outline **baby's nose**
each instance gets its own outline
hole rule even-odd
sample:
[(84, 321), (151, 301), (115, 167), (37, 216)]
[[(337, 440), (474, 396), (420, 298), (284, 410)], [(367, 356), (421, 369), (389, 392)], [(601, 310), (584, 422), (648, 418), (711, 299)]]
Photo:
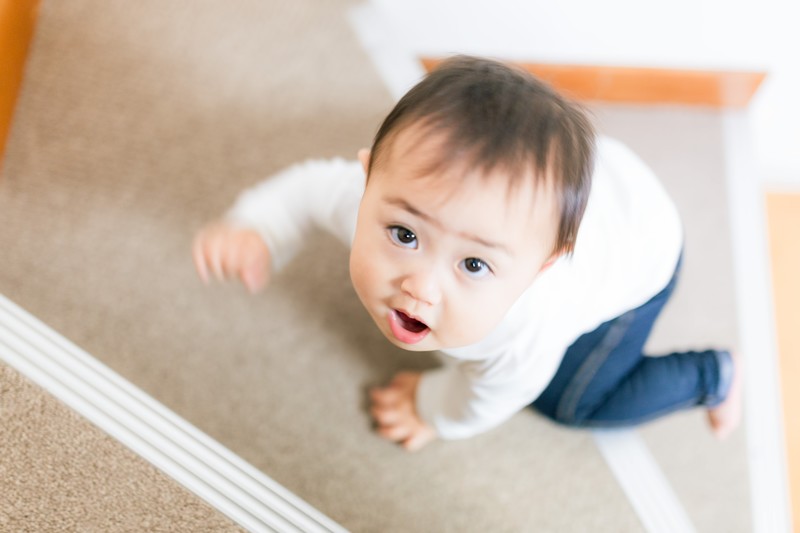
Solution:
[(416, 300), (432, 306), (440, 303), (442, 295), (441, 286), (434, 271), (419, 271), (405, 277), (401, 284), (401, 290)]

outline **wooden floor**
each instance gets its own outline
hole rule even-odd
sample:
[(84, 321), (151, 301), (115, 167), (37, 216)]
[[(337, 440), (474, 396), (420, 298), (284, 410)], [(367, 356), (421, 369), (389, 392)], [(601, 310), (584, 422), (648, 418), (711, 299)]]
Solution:
[(800, 212), (800, 193), (769, 193), (766, 198), (772, 266), (773, 285), (783, 404), (783, 412), (790, 485), (794, 530), (800, 532), (800, 389), (797, 385), (800, 380), (800, 305)]

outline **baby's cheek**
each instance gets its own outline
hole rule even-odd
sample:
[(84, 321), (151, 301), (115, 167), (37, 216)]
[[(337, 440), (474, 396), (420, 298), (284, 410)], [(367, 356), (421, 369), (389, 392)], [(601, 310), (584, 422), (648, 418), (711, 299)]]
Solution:
[(350, 273), (351, 281), (356, 292), (362, 299), (367, 295), (365, 293), (367, 289), (369, 269), (364, 261), (364, 256), (358, 249), (354, 248), (350, 257)]
[(357, 293), (362, 300), (366, 304), (366, 300), (377, 297), (385, 297), (385, 286), (384, 278), (387, 276), (385, 272), (386, 268), (380, 254), (375, 251), (365, 247), (357, 248), (354, 247), (350, 260), (350, 270), (351, 280)]
[(505, 313), (506, 307), (496, 297), (483, 300), (465, 303), (460, 307), (465, 311), (454, 321), (457, 325), (453, 331), (457, 331), (462, 344), (473, 344), (482, 340), (491, 333), (494, 328), (500, 323)]
[(492, 324), (488, 324), (481, 312), (473, 311), (474, 312), (461, 313), (457, 316), (453, 316), (448, 319), (451, 338), (447, 339), (447, 343), (453, 346), (462, 346), (475, 343), (481, 340), (488, 334), (491, 329)]

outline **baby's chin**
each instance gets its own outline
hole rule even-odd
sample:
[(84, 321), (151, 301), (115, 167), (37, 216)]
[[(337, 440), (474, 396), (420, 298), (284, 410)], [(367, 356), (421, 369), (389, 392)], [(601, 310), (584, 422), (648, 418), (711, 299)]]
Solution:
[(386, 338), (394, 345), (406, 351), (415, 352), (425, 352), (434, 351), (442, 349), (442, 347), (436, 345), (423, 342), (416, 344), (409, 344), (403, 343), (393, 338), (390, 333), (390, 335), (386, 335)]

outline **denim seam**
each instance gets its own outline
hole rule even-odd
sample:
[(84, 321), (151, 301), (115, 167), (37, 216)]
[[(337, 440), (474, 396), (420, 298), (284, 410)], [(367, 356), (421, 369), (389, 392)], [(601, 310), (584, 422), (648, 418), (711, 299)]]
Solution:
[(694, 398), (686, 401), (671, 405), (639, 417), (623, 420), (614, 421), (590, 420), (579, 423), (580, 427), (589, 428), (619, 428), (638, 425), (643, 423), (648, 422), (665, 414), (691, 406), (697, 405), (697, 401)]
[(592, 352), (580, 367), (559, 401), (556, 412), (556, 418), (574, 424), (578, 405), (586, 390), (594, 377), (613, 350), (622, 340), (632, 322), (635, 315), (635, 309), (620, 316), (611, 326), (601, 342)]

